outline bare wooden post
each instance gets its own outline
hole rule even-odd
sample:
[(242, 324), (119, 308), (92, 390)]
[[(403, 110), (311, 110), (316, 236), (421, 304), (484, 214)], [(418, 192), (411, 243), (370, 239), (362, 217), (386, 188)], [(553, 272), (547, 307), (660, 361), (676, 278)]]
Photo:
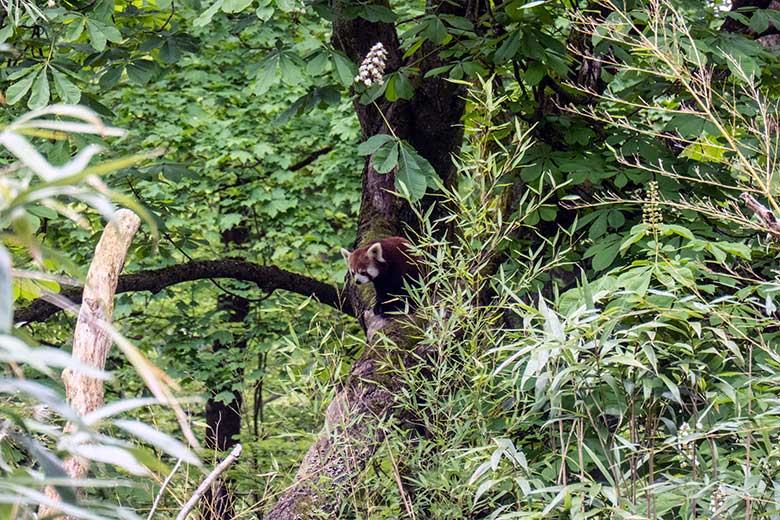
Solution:
[[(100, 322), (110, 322), (113, 314), (114, 298), (119, 275), (123, 268), (130, 243), (140, 224), (140, 218), (130, 210), (122, 209), (115, 214), (114, 220), (107, 225), (96, 248), (94, 256), (88, 272), (79, 314), (74, 332), (72, 356), (86, 365), (100, 369), (105, 367), (107, 355), (112, 343), (110, 337), (100, 326)], [(65, 369), (62, 374), (68, 402), (82, 416), (99, 408), (104, 403), (104, 390), (102, 381), (88, 376), (75, 370)], [(75, 479), (84, 479), (88, 470), (88, 461), (77, 458), (70, 458), (65, 461), (65, 470), (69, 476)], [(41, 506), (38, 513), (39, 518), (58, 514), (56, 509)], [(56, 490), (50, 486), (46, 489), (47, 495), (57, 498)], [(72, 430), (73, 426), (68, 424), (65, 431)]]

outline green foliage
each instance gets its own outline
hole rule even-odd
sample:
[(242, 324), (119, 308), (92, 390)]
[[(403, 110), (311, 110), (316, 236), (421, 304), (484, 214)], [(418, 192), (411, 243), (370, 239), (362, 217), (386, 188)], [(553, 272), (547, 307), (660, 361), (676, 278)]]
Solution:
[[(590, 280), (583, 272), (575, 287), (546, 297), (535, 291), (548, 270), (561, 270), (569, 253), (562, 235), (548, 241), (543, 248), (522, 255), (518, 243), (506, 246), (545, 201), (542, 189), (516, 207), (517, 222), (503, 220), (505, 177), (525, 161), (535, 145), (507, 146), (523, 134), (516, 130), (511, 141), (504, 126), (492, 122), (507, 99), (493, 97), (489, 82), (478, 100), (472, 101), (472, 119), (481, 125), (467, 126), (468, 152), (459, 163), (461, 189), (445, 194), (454, 214), (444, 220), (456, 229), (446, 243), (432, 237), (438, 223), (432, 223), (417, 240), (426, 259), (426, 284), (417, 294), (418, 349), (436, 360), (415, 371), (400, 373), (391, 364), (385, 368), (404, 380), (409, 391), (398, 398), (408, 422), (382, 425), (390, 434), (373, 471), (367, 473), (352, 505), (358, 518), (410, 516), (438, 518), (588, 518), (614, 514), (644, 518), (747, 517), (773, 514), (778, 483), (776, 443), (779, 333), (776, 326), (776, 281), (743, 278), (713, 265), (752, 260), (761, 247), (704, 238), (683, 225), (662, 222), (655, 212), (646, 211), (645, 223), (632, 227), (626, 240), (615, 240), (615, 251), (632, 251), (633, 260)], [(505, 247), (516, 257), (517, 269), (490, 275), (488, 258)], [(647, 207), (664, 207), (652, 197)]]
[[(722, 30), (727, 17), (760, 32), (778, 23), (774, 10), (722, 11), (705, 2), (502, 2), (475, 20), (422, 9), (422, 4), (218, 0), (213, 3), (150, 2), (100, 1), (79, 7), (67, 1), (44, 8), (28, 1), (2, 14), (0, 80), (7, 118), (53, 101), (81, 102), (130, 132), (110, 145), (117, 154), (160, 149), (158, 157), (91, 167), (87, 172), (104, 173), (111, 195), (84, 173), (58, 177), (74, 163), (85, 167), (101, 137), (37, 126), (22, 129), (51, 166), (45, 179), (18, 169), (4, 170), (3, 185), (17, 200), (3, 211), (3, 227), (22, 242), (6, 242), (16, 269), (35, 270), (36, 277), (12, 276), (0, 268), (0, 294), (28, 301), (83, 275), (110, 199), (128, 205), (132, 196), (148, 209), (162, 239), (136, 239), (125, 270), (132, 272), (207, 258), (239, 257), (341, 284), (344, 270), (338, 249), (354, 240), (364, 160), (381, 174), (396, 173), (396, 192), (414, 202), (437, 189), (451, 211), (438, 222), (425, 221), (417, 241), (431, 268), (418, 298), (419, 339), (436, 361), (401, 375), (409, 391), (398, 398), (408, 422), (381, 425), (388, 439), (353, 490), (343, 517), (491, 518), (533, 518), (614, 516), (662, 518), (773, 517), (776, 492), (777, 310), (776, 243), (764, 241), (765, 227), (734, 204), (739, 192), (753, 193), (778, 214), (776, 137), (778, 56), (751, 37)], [(244, 394), (243, 460), (231, 473), (244, 515), (264, 509), (291, 480), (329, 401), (363, 344), (355, 322), (302, 298), (263, 294), (243, 282), (205, 280), (152, 293), (120, 294), (114, 316), (128, 337), (189, 392), (228, 403), (237, 390)], [(481, 94), (468, 98), (463, 124), (468, 136), (458, 163), (458, 182), (444, 191), (429, 164), (407, 142), (390, 133), (361, 137), (351, 102), (402, 107), (433, 76), (477, 86)], [(7, 397), (3, 413), (20, 437), (3, 437), (2, 456), (15, 482), (34, 488), (26, 469), (56, 477), (59, 465), (21, 437), (55, 448), (59, 437), (39, 432), (68, 417), (29, 419), (31, 405), (60, 385), (48, 376), (68, 361), (60, 354), (10, 341), (3, 344), (38, 385), (29, 402)], [(338, 7), (342, 16), (397, 24), (404, 62), (367, 90), (354, 84), (358, 64), (331, 46), (329, 24)], [(132, 419), (106, 419), (110, 442), (164, 478), (169, 468), (156, 466), (171, 439), (156, 443), (159, 453), (141, 452), (120, 442), (119, 437), (161, 440), (142, 424), (173, 432), (177, 421), (170, 410), (132, 409)], [(117, 377), (107, 383), (109, 399), (140, 398), (147, 391), (131, 365), (118, 353), (108, 360)], [(135, 478), (134, 487), (89, 493), (146, 512), (159, 488), (148, 478)], [(67, 345), (72, 325), (66, 317), (26, 329), (53, 345)], [(196, 477), (176, 474), (163, 502), (172, 507), (191, 493)], [(238, 295), (248, 299), (248, 316), (235, 323), (223, 300)], [(94, 471), (105, 483), (134, 478), (108, 464)], [(9, 330), (10, 298), (0, 299), (0, 324)], [(588, 70), (596, 73), (587, 89), (577, 83)], [(448, 240), (434, 239), (446, 227)]]

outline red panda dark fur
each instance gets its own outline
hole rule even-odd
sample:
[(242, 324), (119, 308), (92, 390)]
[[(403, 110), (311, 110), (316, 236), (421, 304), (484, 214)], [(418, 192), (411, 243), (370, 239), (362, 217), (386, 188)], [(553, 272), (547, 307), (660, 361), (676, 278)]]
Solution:
[(359, 284), (369, 281), (373, 284), (376, 294), (376, 304), (373, 311), (377, 315), (383, 315), (387, 312), (401, 310), (405, 307), (407, 296), (403, 283), (413, 285), (419, 282), (420, 272), (418, 264), (411, 250), (411, 243), (403, 237), (395, 236), (372, 242), (349, 253), (345, 248), (341, 250), (351, 276), (355, 282)]

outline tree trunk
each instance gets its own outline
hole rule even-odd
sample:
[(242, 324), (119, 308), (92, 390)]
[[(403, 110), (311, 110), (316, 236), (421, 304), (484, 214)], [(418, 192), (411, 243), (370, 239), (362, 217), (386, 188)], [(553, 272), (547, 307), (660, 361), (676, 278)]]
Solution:
[[(426, 353), (409, 340), (402, 320), (391, 322), (376, 317), (366, 320), (370, 334), (382, 326), (382, 334), (394, 341), (380, 341), (366, 346), (364, 354), (352, 367), (346, 382), (326, 410), (325, 424), (319, 436), (302, 461), (293, 484), (282, 495), (275, 506), (266, 516), (266, 520), (293, 520), (323, 518), (338, 518), (355, 480), (365, 467), (384, 437), (384, 422), (391, 418), (399, 419), (394, 404), (404, 385), (396, 373), (406, 368), (411, 369), (427, 357)], [(389, 362), (393, 364), (392, 371), (383, 371)]]
[[(215, 381), (210, 384), (211, 396), (207, 401), (205, 410), (207, 426), (205, 443), (208, 448), (218, 452), (229, 450), (238, 443), (241, 430), (241, 415), (243, 404), (242, 392), (233, 389), (233, 382), (243, 380), (243, 370), (238, 370), (232, 377), (225, 381)], [(207, 520), (226, 520), (234, 518), (235, 514), (234, 496), (230, 487), (231, 482), (228, 477), (221, 476), (211, 486), (204, 496), (202, 504), (202, 516)], [(230, 294), (222, 294), (219, 299), (219, 307), (227, 311), (229, 315), (229, 322), (236, 323), (243, 322), (249, 313), (249, 301), (239, 296)], [(233, 243), (245, 242), (248, 236), (245, 227), (236, 227), (223, 233), (222, 240), (226, 247)], [(214, 353), (230, 347), (235, 347), (243, 351), (248, 343), (243, 339), (232, 345), (226, 345), (218, 341), (213, 344)], [(233, 398), (230, 402), (218, 401), (213, 398), (223, 391), (232, 392)]]
[[(370, 304), (367, 295), (351, 284), (347, 289), (351, 305), (367, 333), (369, 342), (359, 360), (355, 362), (344, 385), (327, 408), (324, 426), (317, 440), (303, 459), (294, 481), (266, 516), (267, 520), (338, 518), (351, 485), (375, 452), (383, 437), (383, 421), (399, 418), (394, 404), (404, 385), (395, 372), (424, 362), (425, 356), (409, 338), (403, 320), (390, 321), (365, 313)], [(365, 139), (380, 133), (392, 133), (409, 142), (434, 168), (446, 185), (455, 183), (452, 157), (462, 145), (463, 131), (459, 123), (465, 108), (462, 87), (436, 77), (425, 78), (425, 72), (442, 64), (439, 56), (432, 46), (427, 44), (419, 51), (422, 58), (414, 98), (393, 103), (378, 99), (376, 106), (354, 105)], [(391, 193), (394, 189), (395, 173), (378, 174), (367, 158), (362, 173), (362, 196), (356, 244), (385, 236), (403, 234), (406, 225), (416, 229), (418, 225), (408, 204)], [(402, 64), (402, 53), (393, 24), (371, 22), (358, 18), (339, 17), (337, 12), (333, 24), (333, 44), (358, 64), (376, 42), (381, 41), (388, 53), (386, 72), (397, 70)], [(430, 2), (428, 10), (477, 18), (480, 1), (468, 1), (459, 3)], [(423, 207), (433, 205), (434, 219), (438, 211), (434, 197), (425, 197)], [(379, 328), (392, 342), (371, 340)], [(391, 359), (395, 371), (386, 373), (381, 370)]]

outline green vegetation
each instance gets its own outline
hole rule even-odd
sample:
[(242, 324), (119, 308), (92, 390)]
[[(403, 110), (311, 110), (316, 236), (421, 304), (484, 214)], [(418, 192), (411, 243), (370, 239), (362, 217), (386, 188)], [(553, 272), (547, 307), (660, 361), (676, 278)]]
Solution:
[[(780, 351), (778, 249), (780, 206), (780, 9), (766, 1), (701, 2), (692, 0), (444, 2), (241, 0), (123, 1), (21, 0), (0, 5), (0, 222), (0, 518), (29, 518), (47, 504), (74, 518), (174, 517), (212, 467), (240, 441), (243, 454), (199, 502), (204, 518), (517, 518), (780, 519)], [(76, 319), (68, 300), (80, 301), (85, 275), (101, 234), (119, 206), (142, 217), (118, 285), (112, 324), (97, 324), (115, 341), (105, 366), (88, 368), (70, 355)], [(348, 282), (339, 249), (400, 233), (413, 241), (426, 269), (408, 313), (381, 320), (370, 314), (372, 291)], [(105, 406), (82, 417), (68, 403), (59, 372), (78, 369), (105, 380)], [(73, 456), (91, 460), (88, 479), (74, 479), (67, 462)]]

